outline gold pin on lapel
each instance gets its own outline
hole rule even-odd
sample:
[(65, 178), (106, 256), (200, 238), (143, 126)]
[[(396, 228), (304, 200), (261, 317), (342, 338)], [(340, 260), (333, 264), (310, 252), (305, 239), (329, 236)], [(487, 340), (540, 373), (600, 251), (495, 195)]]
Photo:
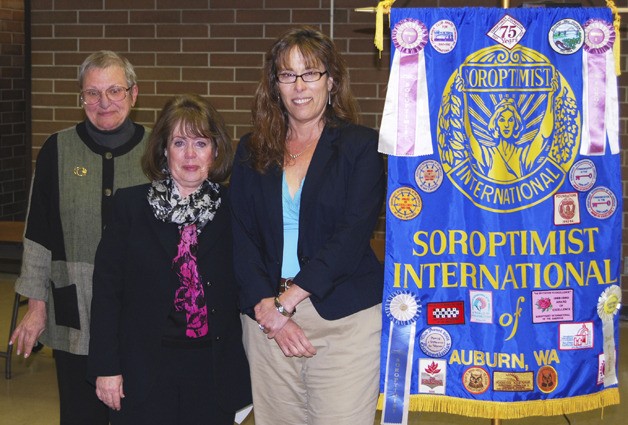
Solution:
[(84, 167), (80, 166), (76, 166), (73, 171), (73, 174), (79, 177), (83, 177), (87, 175), (87, 169)]

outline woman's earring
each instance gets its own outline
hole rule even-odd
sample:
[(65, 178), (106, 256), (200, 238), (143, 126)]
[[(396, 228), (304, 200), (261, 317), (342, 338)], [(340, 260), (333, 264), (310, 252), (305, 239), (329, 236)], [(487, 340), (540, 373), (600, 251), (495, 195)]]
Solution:
[(331, 91), (329, 91), (328, 94), (328, 105), (332, 105), (331, 96)]

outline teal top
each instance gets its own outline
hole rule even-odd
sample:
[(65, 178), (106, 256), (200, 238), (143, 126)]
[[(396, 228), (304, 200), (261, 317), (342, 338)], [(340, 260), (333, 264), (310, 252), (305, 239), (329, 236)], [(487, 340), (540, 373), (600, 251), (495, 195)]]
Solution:
[(284, 172), (282, 176), (282, 200), (283, 222), (283, 233), (284, 239), (283, 250), (282, 273), (282, 277), (286, 278), (295, 277), (300, 270), (300, 266), (298, 260), (297, 249), (299, 230), (299, 224), (300, 202), (303, 180), (292, 199)]

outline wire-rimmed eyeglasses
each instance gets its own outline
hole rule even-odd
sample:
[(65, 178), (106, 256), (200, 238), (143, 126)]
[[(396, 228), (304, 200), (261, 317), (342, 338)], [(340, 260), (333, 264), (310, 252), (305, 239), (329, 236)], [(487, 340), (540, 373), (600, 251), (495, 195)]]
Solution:
[[(127, 88), (120, 86), (112, 86), (105, 90), (104, 92), (108, 99), (113, 102), (121, 101), (125, 99), (129, 91), (133, 86)], [(84, 104), (89, 105), (93, 105), (98, 103), (101, 99), (103, 92), (93, 89), (88, 89), (80, 92), (80, 101)]]
[(321, 72), (319, 71), (309, 71), (299, 75), (289, 72), (282, 72), (277, 75), (277, 78), (280, 83), (287, 84), (291, 84), (296, 82), (299, 77), (305, 82), (315, 82), (320, 80), (328, 71)]

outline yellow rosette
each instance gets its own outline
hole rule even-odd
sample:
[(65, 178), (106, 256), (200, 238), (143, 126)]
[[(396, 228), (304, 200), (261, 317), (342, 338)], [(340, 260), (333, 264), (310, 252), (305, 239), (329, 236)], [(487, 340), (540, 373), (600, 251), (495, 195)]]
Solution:
[(603, 382), (605, 387), (618, 383), (616, 372), (616, 347), (614, 337), (615, 330), (614, 323), (614, 317), (619, 311), (621, 307), (621, 298), (622, 296), (620, 287), (616, 285), (612, 285), (603, 291), (598, 300), (597, 308), (598, 316), (601, 318), (603, 327), (603, 350), (605, 366), (604, 369), (604, 378)]

